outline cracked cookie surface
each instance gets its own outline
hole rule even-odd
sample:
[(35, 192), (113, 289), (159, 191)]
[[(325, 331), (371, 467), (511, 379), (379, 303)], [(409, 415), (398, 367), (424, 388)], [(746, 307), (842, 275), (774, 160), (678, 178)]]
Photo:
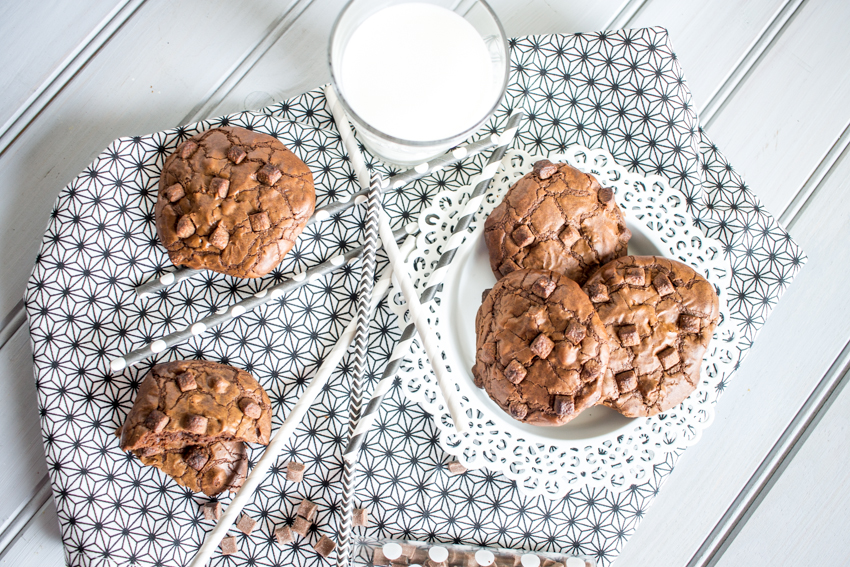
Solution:
[(315, 190), (310, 169), (278, 140), (271, 136), (236, 127), (219, 127), (201, 133), (183, 142), (166, 160), (161, 174), (155, 211), (157, 232), (173, 263), (196, 269), (207, 269), (239, 277), (259, 277), (269, 273), (292, 247), (315, 208)]
[(628, 417), (651, 416), (667, 410), (681, 403), (698, 385), (702, 360), (719, 319), (719, 299), (712, 285), (688, 266), (677, 261), (653, 256), (628, 256), (613, 261), (600, 268), (583, 286), (607, 329), (611, 347), (610, 359), (603, 383), (602, 402)]
[(567, 423), (588, 407), (595, 405), (600, 399), (603, 376), (608, 363), (609, 348), (606, 330), (589, 299), (575, 282), (566, 276), (549, 270), (517, 270), (502, 278), (486, 295), (476, 317), (476, 363), (472, 370), (476, 385), (485, 389), (490, 397), (505, 411), (517, 420), (530, 424), (555, 426)]
[(581, 285), (599, 266), (626, 254), (628, 240), (631, 236), (621, 211), (615, 202), (612, 189), (601, 187), (595, 178), (565, 163), (556, 164), (543, 160), (536, 163), (533, 170), (518, 181), (508, 190), (502, 202), (491, 213), (485, 223), (485, 240), (489, 253), (491, 268), (498, 279), (517, 269), (528, 268), (552, 270), (566, 275)]

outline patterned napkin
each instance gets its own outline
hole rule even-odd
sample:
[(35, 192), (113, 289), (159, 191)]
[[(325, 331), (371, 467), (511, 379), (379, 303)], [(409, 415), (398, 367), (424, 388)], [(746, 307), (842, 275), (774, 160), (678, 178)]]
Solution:
[[(159, 172), (166, 155), (188, 136), (216, 125), (240, 125), (277, 136), (312, 167), (320, 204), (356, 189), (356, 182), (319, 89), (257, 112), (246, 112), (147, 136), (118, 139), (59, 194), (26, 294), (43, 438), (69, 565), (186, 565), (211, 525), (199, 519), (198, 504), (206, 501), (120, 451), (113, 432), (128, 413), (141, 379), (154, 362), (179, 358), (205, 358), (239, 366), (253, 373), (267, 390), (276, 409), (275, 427), (287, 413), (352, 315), (358, 268), (346, 268), (117, 376), (108, 372), (108, 360), (262, 289), (358, 243), (362, 227), (362, 209), (308, 228), (284, 263), (267, 277), (247, 282), (212, 273), (143, 302), (134, 299), (133, 286), (172, 268), (156, 239), (152, 213)], [(513, 67), (507, 100), (487, 126), (495, 131), (504, 123), (508, 109), (522, 105), (530, 115), (516, 146), (534, 153), (560, 151), (574, 143), (606, 148), (620, 163), (636, 171), (666, 176), (686, 201), (700, 228), (721, 241), (731, 260), (736, 298), (732, 311), (746, 338), (742, 358), (806, 257), (758, 201), (701, 129), (684, 77), (664, 29), (652, 28), (582, 35), (531, 36), (510, 41)], [(394, 389), (365, 447), (358, 497), (371, 516), (367, 535), (470, 543), (586, 554), (605, 566), (615, 559), (676, 462), (673, 454), (646, 483), (615, 491), (577, 487), (560, 501), (524, 496), (510, 480), (484, 470), (449, 477), (431, 418)], [(237, 532), (240, 552), (213, 565), (326, 565), (309, 546), (324, 534), (334, 537), (338, 519), (341, 453), (344, 443), (350, 362), (346, 357), (246, 512), (261, 523), (250, 537)], [(386, 196), (386, 208), (397, 225), (410, 221), (440, 189), (464, 185), (483, 165), (480, 156)], [(376, 382), (398, 336), (395, 318), (384, 303), (373, 318), (369, 377)], [(279, 548), (271, 535), (275, 526), (291, 522), (302, 497), (320, 505), (316, 523), (308, 538)], [(286, 482), (284, 463), (291, 459), (309, 464), (302, 485)], [(255, 447), (250, 454), (252, 462), (262, 453)]]

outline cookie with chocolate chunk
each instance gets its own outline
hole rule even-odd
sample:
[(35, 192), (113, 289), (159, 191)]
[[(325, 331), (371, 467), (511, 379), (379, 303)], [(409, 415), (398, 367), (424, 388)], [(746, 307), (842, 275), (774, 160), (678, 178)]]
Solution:
[(224, 440), (268, 444), (271, 424), (271, 404), (265, 391), (250, 374), (240, 369), (208, 361), (184, 360), (155, 365), (142, 382), (134, 404), (120, 431), (120, 449), (127, 451), (140, 451), (147, 455), (184, 449), (189, 446), (207, 446), (216, 441)]
[(157, 202), (155, 207), (157, 232), (173, 263), (196, 269), (207, 269), (239, 277), (259, 277), (269, 273), (292, 247), (315, 208), (315, 190), (310, 169), (278, 140), (268, 135), (236, 127), (220, 127), (205, 131), (185, 141), (166, 160), (161, 174)]
[(613, 191), (600, 185), (594, 176), (582, 172), (565, 163), (553, 164), (545, 159), (535, 164), (533, 170), (518, 181), (508, 190), (502, 202), (491, 213), (485, 223), (485, 240), (489, 253), (491, 267), (497, 279), (519, 269), (546, 269), (562, 273), (581, 284), (601, 265), (626, 254), (628, 242), (631, 236), (621, 211), (615, 201)]
[(651, 256), (628, 256), (613, 261), (600, 268), (586, 283), (584, 288), (597, 310), (610, 338), (611, 352), (603, 386), (603, 403), (628, 417), (651, 416), (674, 407), (682, 402), (698, 385), (702, 360), (719, 320), (719, 301), (713, 285), (688, 266), (677, 261)]
[(600, 400), (602, 380), (608, 364), (609, 352), (608, 338), (605, 328), (587, 296), (575, 282), (566, 276), (549, 270), (524, 270), (511, 272), (497, 282), (485, 298), (476, 315), (476, 362), (472, 370), (476, 385), (485, 389), (490, 397), (505, 411), (519, 421), (537, 425), (561, 425), (573, 419), (585, 408), (595, 405)]
[(170, 476), (179, 484), (188, 488), (194, 492), (202, 492), (208, 496), (213, 497), (226, 490), (237, 492), (247, 478), (248, 464), (246, 447), (241, 441), (227, 440), (217, 440), (206, 446), (193, 445), (180, 449), (173, 449), (162, 452), (154, 452), (147, 448), (133, 451), (143, 464), (156, 467)]

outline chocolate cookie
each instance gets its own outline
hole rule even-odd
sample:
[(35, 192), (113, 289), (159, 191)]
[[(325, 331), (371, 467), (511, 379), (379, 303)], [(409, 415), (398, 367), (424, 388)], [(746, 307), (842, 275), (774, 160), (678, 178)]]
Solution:
[(225, 490), (236, 492), (242, 485), (247, 476), (248, 464), (246, 447), (241, 441), (225, 440), (217, 440), (206, 446), (192, 446), (149, 455), (145, 455), (145, 449), (132, 452), (146, 465), (156, 467), (170, 476), (179, 484), (188, 488), (194, 492), (202, 492), (208, 496), (213, 497)]
[(203, 132), (184, 142), (166, 160), (161, 174), (155, 211), (157, 232), (173, 263), (197, 269), (207, 269), (239, 277), (258, 277), (269, 273), (292, 247), (315, 208), (315, 192), (310, 169), (279, 141), (271, 136), (236, 127), (220, 127)]
[(184, 449), (191, 445), (207, 446), (218, 440), (239, 441), (267, 444), (270, 436), (271, 418), (271, 406), (267, 394), (251, 375), (242, 370), (213, 362), (187, 360), (155, 365), (142, 382), (134, 404), (121, 429), (120, 438), (121, 449), (127, 451), (140, 451), (147, 456), (158, 453)]
[(486, 296), (476, 315), (476, 363), (472, 370), (476, 385), (484, 388), (492, 399), (515, 419), (535, 425), (560, 425), (573, 419), (584, 409), (596, 404), (600, 398), (603, 376), (608, 364), (609, 352), (608, 338), (604, 327), (591, 302), (576, 283), (565, 275), (546, 270), (517, 270), (500, 279)]
[(631, 236), (611, 189), (602, 187), (592, 175), (585, 174), (565, 163), (556, 164), (543, 160), (535, 164), (533, 170), (518, 181), (508, 190), (503, 201), (491, 213), (485, 223), (485, 240), (489, 253), (491, 267), (497, 279), (521, 268), (547, 269), (562, 273), (581, 284), (601, 265), (626, 254), (627, 244)]
[(719, 319), (719, 300), (712, 285), (688, 266), (679, 262), (654, 256), (627, 256), (606, 264), (588, 280), (584, 287), (610, 336), (611, 352), (603, 386), (603, 403), (629, 417), (651, 416), (674, 407), (683, 401), (698, 385), (702, 359)]

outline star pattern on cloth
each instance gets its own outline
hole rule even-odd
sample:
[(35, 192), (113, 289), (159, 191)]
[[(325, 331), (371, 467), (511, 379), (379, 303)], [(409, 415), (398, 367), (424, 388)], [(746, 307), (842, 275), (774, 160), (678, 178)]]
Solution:
[[(215, 126), (240, 126), (277, 137), (311, 167), (319, 206), (360, 190), (320, 88), (255, 112), (243, 112), (149, 135), (118, 139), (59, 193), (26, 292), (42, 436), (69, 565), (187, 565), (211, 524), (202, 520), (198, 505), (207, 501), (120, 450), (114, 432), (128, 414), (143, 377), (155, 363), (176, 359), (207, 359), (241, 367), (252, 373), (267, 391), (274, 407), (273, 428), (279, 427), (354, 314), (359, 265), (347, 265), (276, 300), (113, 376), (108, 367), (109, 360), (261, 291), (336, 254), (357, 248), (362, 239), (364, 209), (360, 205), (307, 228), (279, 267), (263, 278), (243, 280), (209, 272), (142, 300), (135, 299), (134, 286), (174, 269), (155, 235), (154, 210), (159, 173), (166, 157), (185, 139)], [(665, 176), (681, 194), (700, 229), (721, 241), (733, 267), (733, 314), (746, 338), (741, 358), (807, 257), (768, 213), (700, 128), (684, 76), (663, 29), (652, 28), (591, 34), (539, 36), (511, 39), (511, 74), (505, 101), (477, 135), (500, 132), (513, 110), (522, 106), (528, 117), (514, 145), (529, 152), (559, 152), (576, 143), (607, 150), (632, 171)], [(608, 566), (639, 524), (679, 455), (671, 454), (642, 484), (611, 491), (578, 486), (560, 500), (530, 497), (504, 476), (481, 469), (450, 477), (431, 416), (405, 398), (398, 382), (389, 394), (362, 451), (357, 505), (369, 508), (370, 524), (363, 535), (465, 543), (576, 553)], [(328, 566), (310, 547), (324, 534), (335, 539), (340, 507), (341, 453), (346, 441), (351, 355), (347, 353), (245, 511), (259, 523), (250, 537), (236, 531), (238, 554), (214, 557), (211, 565)], [(468, 183), (483, 167), (487, 154), (475, 156), (384, 196), (384, 205), (395, 228), (413, 221), (439, 191)], [(396, 320), (384, 299), (372, 319), (368, 365), (369, 391), (374, 387), (400, 334)], [(317, 519), (307, 538), (280, 547), (272, 536), (275, 526), (292, 523), (302, 497), (319, 504)], [(286, 481), (286, 463), (292, 459), (308, 465), (302, 484)], [(399, 173), (367, 155), (367, 165), (389, 176)], [(249, 464), (257, 462), (263, 448), (250, 447)], [(379, 270), (386, 270), (387, 258), (379, 253)]]

